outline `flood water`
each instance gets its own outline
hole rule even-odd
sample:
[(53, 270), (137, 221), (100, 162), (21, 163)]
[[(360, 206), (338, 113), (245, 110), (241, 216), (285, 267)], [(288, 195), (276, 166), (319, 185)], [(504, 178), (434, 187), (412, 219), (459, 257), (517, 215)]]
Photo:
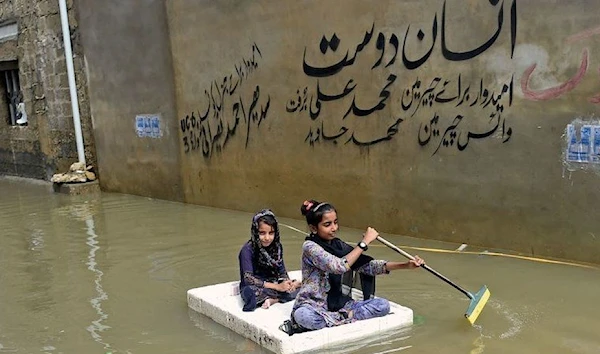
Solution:
[[(186, 290), (195, 287), (234, 280), (238, 277), (237, 253), (248, 237), (250, 214), (125, 195), (104, 193), (98, 196), (75, 197), (51, 193), (47, 185), (38, 185), (0, 178), (0, 353), (254, 353), (266, 352), (251, 342), (189, 309), (186, 302)], [(600, 353), (600, 271), (595, 269), (473, 254), (454, 254), (418, 251), (429, 265), (471, 291), (476, 291), (485, 283), (493, 293), (475, 327), (470, 327), (462, 316), (468, 305), (466, 297), (424, 270), (398, 271), (378, 278), (378, 295), (412, 308), (415, 313), (415, 325), (369, 345), (343, 351), (359, 353)], [(298, 269), (303, 234), (282, 227), (282, 237), (288, 269)], [(454, 250), (458, 245), (383, 234), (390, 242), (403, 246), (415, 246)], [(402, 260), (400, 256), (384, 246), (373, 244), (368, 253), (379, 259)], [(346, 240), (358, 240), (361, 231), (342, 228), (339, 235)], [(280, 222), (304, 230), (303, 221), (280, 218)]]

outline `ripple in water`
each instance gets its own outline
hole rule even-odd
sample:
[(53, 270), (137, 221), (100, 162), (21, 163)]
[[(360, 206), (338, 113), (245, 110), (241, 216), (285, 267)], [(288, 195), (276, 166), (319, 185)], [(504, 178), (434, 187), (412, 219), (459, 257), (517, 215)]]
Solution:
[(112, 327), (103, 324), (102, 322), (108, 318), (108, 314), (104, 313), (101, 306), (102, 302), (108, 299), (108, 295), (104, 290), (101, 283), (103, 272), (97, 268), (97, 264), (95, 254), (100, 248), (98, 245), (97, 236), (95, 232), (95, 227), (93, 219), (90, 216), (86, 221), (88, 238), (86, 244), (90, 247), (87, 265), (89, 270), (95, 274), (95, 289), (97, 293), (97, 296), (91, 299), (90, 302), (92, 306), (96, 311), (99, 317), (97, 320), (92, 321), (92, 324), (86, 328), (90, 333), (93, 339), (97, 342), (103, 345), (104, 349), (109, 349), (110, 345), (104, 342), (100, 333)]

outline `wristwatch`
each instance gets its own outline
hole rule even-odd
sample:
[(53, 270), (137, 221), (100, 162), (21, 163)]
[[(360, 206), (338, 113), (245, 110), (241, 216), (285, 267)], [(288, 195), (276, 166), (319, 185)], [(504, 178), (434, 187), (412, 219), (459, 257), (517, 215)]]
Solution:
[(358, 243), (358, 247), (362, 249), (363, 251), (367, 251), (368, 249), (368, 247), (366, 243), (362, 241)]

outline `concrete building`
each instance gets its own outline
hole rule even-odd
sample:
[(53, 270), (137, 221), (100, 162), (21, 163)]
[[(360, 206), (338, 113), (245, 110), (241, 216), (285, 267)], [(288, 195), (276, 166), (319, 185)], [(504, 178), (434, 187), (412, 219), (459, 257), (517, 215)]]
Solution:
[[(77, 157), (70, 97), (58, 0), (42, 0), (38, 1), (20, 0), (2, 0), (0, 5), (0, 93), (2, 98), (0, 104), (0, 173), (48, 180), (55, 173), (67, 171), (70, 164), (77, 161)], [(79, 97), (81, 121), (84, 136), (86, 160), (95, 165), (95, 153), (83, 58), (80, 43), (76, 12), (73, 2), (68, 2), (74, 65)]]
[[(600, 89), (596, 46), (598, 2), (565, 0), (550, 7), (543, 1), (424, 0), (416, 3), (381, 0), (314, 1), (74, 0), (71, 23), (86, 144), (105, 190), (247, 211), (269, 206), (282, 216), (299, 218), (298, 206), (307, 198), (327, 199), (338, 207), (343, 225), (363, 228), (370, 224), (386, 232), (521, 251), (528, 254), (600, 262), (600, 222), (593, 215), (600, 191), (596, 186), (600, 170)], [(2, 20), (20, 19), (17, 38), (5, 41), (1, 53), (17, 52), (5, 58), (5, 72), (18, 63), (23, 101), (31, 123), (25, 128), (8, 125), (1, 130), (0, 160), (4, 172), (45, 178), (75, 156), (65, 83), (59, 26), (49, 6), (3, 1)], [(24, 155), (16, 164), (15, 151)]]

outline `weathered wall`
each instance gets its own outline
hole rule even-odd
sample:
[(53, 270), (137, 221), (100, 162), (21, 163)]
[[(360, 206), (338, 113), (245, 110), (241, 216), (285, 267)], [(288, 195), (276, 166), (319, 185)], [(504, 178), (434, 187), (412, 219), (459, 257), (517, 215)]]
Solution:
[[(55, 173), (66, 172), (70, 164), (77, 161), (77, 155), (69, 90), (60, 18), (57, 0), (42, 0), (33, 2), (28, 0), (1, 0), (0, 5), (0, 22), (5, 23), (16, 22), (18, 26), (18, 38), (0, 43), (0, 61), (18, 61), (18, 65), (21, 90), (29, 121), (27, 126), (10, 126), (7, 121), (8, 112), (2, 100), (0, 112), (0, 174), (4, 174), (43, 179), (48, 179)], [(94, 142), (91, 132), (91, 123), (87, 99), (86, 82), (82, 57), (78, 55), (80, 50), (75, 10), (71, 0), (68, 4), (74, 59), (74, 67), (79, 94), (80, 112), (86, 158), (89, 164), (95, 165)]]
[[(383, 231), (516, 250), (535, 254), (600, 262), (600, 221), (592, 216), (599, 196), (597, 169), (589, 164), (564, 164), (565, 127), (576, 118), (588, 119), (600, 111), (598, 65), (598, 2), (567, 0), (548, 5), (543, 1), (490, 0), (362, 1), (270, 1), (211, 1), (183, 0), (166, 2), (175, 76), (183, 189), (186, 202), (250, 211), (269, 205), (280, 215), (299, 217), (299, 204), (307, 197), (331, 201), (339, 208), (342, 225), (361, 227), (372, 224)], [(121, 57), (143, 44), (155, 55), (144, 34), (132, 47), (110, 45), (111, 56)], [(159, 152), (168, 162), (179, 154), (170, 146)], [(116, 146), (113, 151), (133, 153), (133, 145)], [(120, 20), (111, 16), (110, 28), (123, 29)], [(129, 72), (138, 70), (125, 60), (122, 65)], [(156, 23), (144, 29), (158, 36)], [(130, 140), (128, 135), (120, 134), (113, 139)]]
[[(130, 1), (112, 0), (78, 0), (82, 38), (88, 72), (89, 88), (101, 186), (105, 190), (176, 200), (182, 200), (182, 189), (180, 185), (180, 175), (178, 137), (174, 98), (172, 67), (165, 8), (162, 0), (135, 0)], [(135, 117), (140, 115), (153, 115), (161, 132), (153, 136), (137, 135)]]

